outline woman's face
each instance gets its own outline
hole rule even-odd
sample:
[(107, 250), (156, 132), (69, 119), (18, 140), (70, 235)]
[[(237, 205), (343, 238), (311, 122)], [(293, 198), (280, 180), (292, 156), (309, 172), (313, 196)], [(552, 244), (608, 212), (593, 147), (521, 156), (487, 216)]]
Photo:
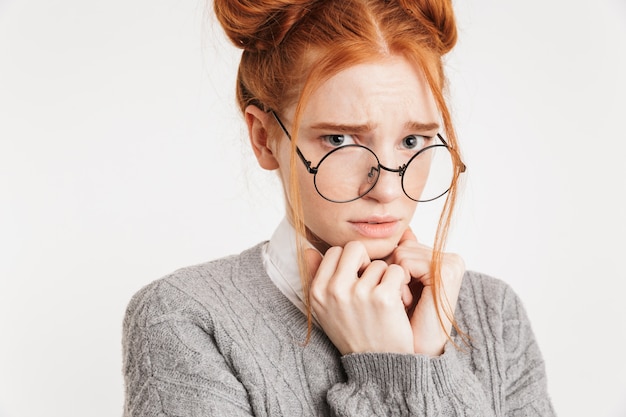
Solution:
[[(439, 115), (434, 99), (422, 74), (401, 57), (392, 57), (383, 61), (357, 65), (340, 72), (321, 85), (310, 98), (304, 110), (297, 138), (299, 149), (316, 167), (324, 155), (338, 146), (355, 143), (371, 148), (385, 167), (397, 168), (416, 152), (414, 147), (429, 141), (440, 130)], [(322, 253), (330, 246), (344, 246), (347, 242), (355, 240), (363, 242), (371, 259), (380, 259), (391, 253), (411, 221), (417, 203), (404, 195), (399, 174), (382, 170), (375, 186), (364, 197), (348, 203), (335, 203), (322, 198), (315, 189), (312, 175), (307, 172), (301, 161), (297, 161), (297, 174), (301, 189), (304, 220), (311, 241)], [(288, 188), (290, 172), (290, 142), (285, 138), (274, 142), (274, 154), (277, 160), (283, 185)], [(280, 116), (287, 129), (291, 130), (295, 106), (285, 110)], [(336, 178), (339, 185), (342, 178)]]

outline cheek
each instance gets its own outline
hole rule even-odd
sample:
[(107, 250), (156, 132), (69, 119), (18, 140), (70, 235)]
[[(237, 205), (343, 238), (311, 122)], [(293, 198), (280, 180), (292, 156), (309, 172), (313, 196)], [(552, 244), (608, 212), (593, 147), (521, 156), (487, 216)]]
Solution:
[(346, 208), (339, 204), (330, 202), (324, 199), (318, 194), (313, 186), (308, 189), (302, 189), (302, 202), (305, 226), (316, 236), (331, 246), (343, 246), (346, 235), (345, 225), (342, 227), (346, 220)]
[[(327, 239), (333, 235), (328, 232), (337, 229), (332, 226), (336, 225), (341, 214), (346, 209), (335, 203), (332, 203), (322, 198), (316, 191), (313, 181), (313, 176), (302, 167), (298, 169), (301, 206), (303, 211), (305, 225), (314, 233), (321, 238)], [(281, 169), (280, 175), (288, 207), (293, 207), (291, 196), (289, 192), (291, 179), (289, 169)]]
[(313, 186), (309, 188), (302, 188), (302, 204), (305, 223), (308, 227), (313, 228), (323, 227), (326, 225), (331, 225), (337, 221), (342, 210), (340, 207), (335, 207), (339, 204), (329, 202), (321, 197), (317, 192)]

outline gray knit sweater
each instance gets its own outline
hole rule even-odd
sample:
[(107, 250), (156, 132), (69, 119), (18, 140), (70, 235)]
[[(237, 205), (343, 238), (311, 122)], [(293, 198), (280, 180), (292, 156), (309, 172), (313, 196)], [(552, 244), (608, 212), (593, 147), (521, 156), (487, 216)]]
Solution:
[(436, 358), (419, 355), (368, 353), (341, 356), (323, 332), (315, 327), (308, 345), (304, 343), (307, 326), (306, 318), (274, 285), (266, 274), (262, 261), (262, 246), (258, 245), (238, 255), (180, 270), (143, 288), (130, 302), (124, 322), (123, 341), (123, 367), (126, 389), (124, 416), (389, 416), (554, 416), (546, 388), (546, 378), (542, 359), (521, 303), (511, 289), (500, 281), (472, 272), (466, 273), (455, 314), (459, 325), (471, 338), (470, 346), (464, 346), (459, 338), (460, 351), (448, 343), (444, 354)]

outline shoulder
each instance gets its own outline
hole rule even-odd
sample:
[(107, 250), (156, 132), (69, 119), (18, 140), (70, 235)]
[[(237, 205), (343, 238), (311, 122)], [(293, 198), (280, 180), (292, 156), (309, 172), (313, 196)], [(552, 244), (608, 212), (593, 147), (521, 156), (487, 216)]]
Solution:
[(470, 298), (479, 299), (490, 304), (505, 302), (513, 298), (517, 298), (517, 296), (509, 284), (500, 279), (491, 276), (486, 274), (474, 271), (466, 271), (461, 289), (460, 297), (465, 298)]
[(503, 281), (481, 273), (471, 271), (466, 273), (459, 296), (455, 317), (460, 327), (464, 331), (471, 341), (472, 349), (472, 357), (475, 363), (487, 363), (489, 355), (493, 354), (507, 361), (511, 358), (518, 358), (524, 353), (540, 359), (540, 355), (536, 345), (530, 322), (520, 299), (510, 286)]
[(262, 250), (263, 242), (237, 255), (232, 255), (208, 262), (182, 268), (155, 281), (142, 288), (133, 296), (128, 305), (124, 322), (125, 327), (133, 321), (135, 325), (148, 326), (152, 323), (167, 320), (175, 320), (179, 317), (184, 315), (187, 319), (191, 316), (206, 316), (223, 309), (256, 285), (264, 285), (266, 275), (262, 259)]
[(506, 322), (512, 320), (518, 320), (527, 321), (526, 314), (522, 303), (520, 299), (513, 289), (504, 281), (482, 273), (473, 271), (466, 271), (460, 293), (458, 306), (464, 316), (472, 321), (476, 320), (494, 322)]
[[(243, 326), (254, 321), (254, 309), (259, 303), (246, 302), (255, 291), (255, 285), (268, 281), (262, 263), (262, 243), (240, 254), (180, 269), (144, 287), (134, 295), (128, 305), (123, 323), (122, 345), (123, 372), (125, 377), (127, 414), (156, 415), (179, 415), (180, 407), (190, 406), (213, 416), (214, 407), (242, 409), (250, 413), (245, 389), (231, 371), (234, 358), (251, 356), (245, 350), (247, 337), (252, 333)], [(242, 312), (243, 308), (250, 305), (254, 306)], [(248, 279), (247, 287), (243, 284)], [(215, 402), (218, 397), (222, 402)]]

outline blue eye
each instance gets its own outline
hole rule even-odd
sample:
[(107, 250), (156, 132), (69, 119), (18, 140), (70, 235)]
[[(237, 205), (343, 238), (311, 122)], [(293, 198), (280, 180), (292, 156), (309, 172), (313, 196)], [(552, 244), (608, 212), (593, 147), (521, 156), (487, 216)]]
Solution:
[(349, 144), (353, 144), (354, 140), (351, 135), (336, 134), (329, 135), (323, 136), (323, 140), (331, 146), (334, 147), (338, 147)]
[(412, 135), (405, 137), (402, 141), (402, 146), (407, 149), (419, 149), (424, 148), (429, 138), (419, 135)]

